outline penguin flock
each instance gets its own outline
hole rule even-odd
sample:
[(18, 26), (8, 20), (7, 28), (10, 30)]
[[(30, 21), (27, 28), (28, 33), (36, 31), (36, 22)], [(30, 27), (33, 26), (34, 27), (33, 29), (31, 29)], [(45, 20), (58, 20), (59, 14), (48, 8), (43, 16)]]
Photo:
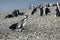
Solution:
[[(13, 24), (8, 28), (10, 29), (20, 31), (24, 30), (24, 26), (26, 25), (27, 20), (29, 16), (27, 15), (24, 15), (25, 14), (24, 12), (19, 12), (19, 10), (14, 10), (12, 13), (12, 14), (7, 15), (5, 18), (18, 17), (16, 16), (21, 15), (22, 16), (23, 14), (24, 16), (25, 17), (18, 22), (18, 23)], [(43, 15), (45, 9), (45, 15), (48, 15), (49, 12), (51, 12), (49, 8), (47, 8), (51, 6), (49, 4), (45, 6), (49, 6), (44, 9), (43, 8), (45, 7), (41, 6), (35, 7), (31, 13), (31, 15), (34, 15), (38, 8), (40, 9), (40, 16), (44, 16)], [(58, 17), (60, 16), (60, 14), (58, 6), (55, 8), (56, 14), (55, 16)], [(55, 3), (54, 5), (56, 6)]]
[(57, 2), (57, 4), (51, 4), (53, 5), (48, 4), (47, 3), (45, 8), (42, 6), (41, 5), (33, 9), (33, 12), (32, 10), (31, 15), (34, 15), (39, 7), (40, 11), (40, 16), (43, 16), (44, 13), (46, 15), (51, 12), (51, 10), (47, 7), (53, 6), (57, 7), (55, 9), (55, 13), (56, 11), (55, 17), (59, 17), (60, 15), (59, 6), (60, 6)]
[[(39, 7), (34, 8), (32, 12), (31, 11), (31, 15), (34, 15), (38, 8), (40, 9), (40, 16), (43, 16), (44, 12), (43, 6)], [(45, 9), (45, 15), (46, 15), (50, 12), (51, 12), (49, 8), (47, 6)]]
[(26, 13), (23, 12), (19, 12), (19, 10), (15, 10), (11, 13), (13, 14), (9, 14), (4, 18), (6, 19), (7, 18), (11, 18), (19, 16), (19, 15), (22, 16)]

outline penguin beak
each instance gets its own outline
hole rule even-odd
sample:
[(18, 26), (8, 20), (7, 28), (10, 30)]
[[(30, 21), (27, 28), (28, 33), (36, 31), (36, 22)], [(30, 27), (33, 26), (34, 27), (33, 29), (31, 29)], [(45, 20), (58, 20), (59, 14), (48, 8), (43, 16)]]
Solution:
[(25, 15), (24, 18), (28, 18), (28, 15)]

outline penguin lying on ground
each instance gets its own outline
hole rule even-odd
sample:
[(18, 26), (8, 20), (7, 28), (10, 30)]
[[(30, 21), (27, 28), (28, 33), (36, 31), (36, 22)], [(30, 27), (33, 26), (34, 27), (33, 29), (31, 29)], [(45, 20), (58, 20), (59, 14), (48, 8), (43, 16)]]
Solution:
[(5, 18), (5, 19), (7, 18), (11, 18), (15, 17), (11, 14), (8, 14)]
[(21, 22), (13, 24), (8, 28), (10, 29), (18, 31), (20, 31), (24, 30), (24, 26), (25, 26), (27, 21), (28, 15), (25, 15), (23, 19), (19, 21)]

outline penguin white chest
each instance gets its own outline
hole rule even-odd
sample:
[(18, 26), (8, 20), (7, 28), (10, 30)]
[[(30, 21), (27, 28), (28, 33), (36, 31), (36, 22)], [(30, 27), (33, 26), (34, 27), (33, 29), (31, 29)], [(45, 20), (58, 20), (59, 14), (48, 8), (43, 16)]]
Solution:
[(23, 25), (24, 27), (26, 23), (26, 19), (25, 18)]
[(19, 29), (21, 25), (18, 25), (18, 27)]

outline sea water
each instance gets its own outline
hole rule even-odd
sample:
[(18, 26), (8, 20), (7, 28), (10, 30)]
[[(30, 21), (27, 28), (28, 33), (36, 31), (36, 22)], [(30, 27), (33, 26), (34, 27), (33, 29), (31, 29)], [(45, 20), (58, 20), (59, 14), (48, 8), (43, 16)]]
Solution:
[(41, 4), (42, 5), (46, 3), (55, 3), (59, 2), (60, 4), (60, 0), (0, 0), (0, 12), (4, 12), (11, 11), (17, 9), (21, 10), (24, 9), (29, 9), (29, 5), (33, 4), (34, 5)]

